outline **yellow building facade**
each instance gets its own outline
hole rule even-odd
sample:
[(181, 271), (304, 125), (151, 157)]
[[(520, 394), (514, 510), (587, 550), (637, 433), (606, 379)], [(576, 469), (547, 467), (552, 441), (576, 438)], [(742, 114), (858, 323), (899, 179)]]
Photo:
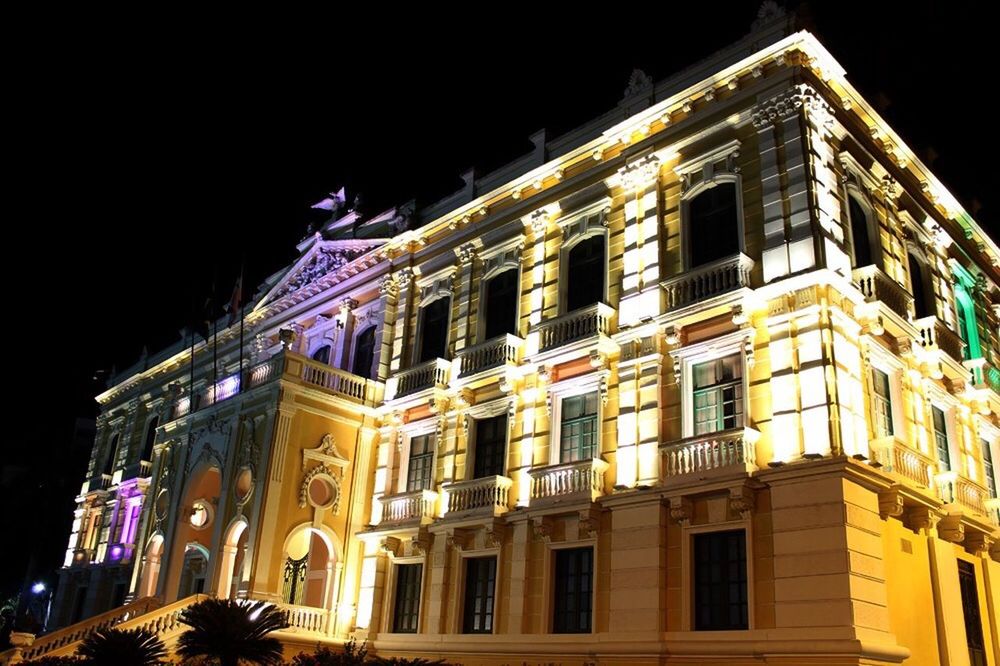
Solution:
[(1000, 452), (1000, 250), (849, 83), (839, 65), (809, 32), (783, 34), (781, 13), (764, 14), (747, 39), (658, 85), (635, 73), (620, 108), (559, 140), (534, 137), (536, 151), (425, 210), (395, 209), (366, 220), (335, 194), (330, 223), (300, 244), (300, 260), (264, 283), (245, 319), (247, 359), (238, 357), (239, 325), (220, 329), (215, 369), (211, 343), (186, 341), (126, 373), (105, 393), (90, 473), (82, 489), (56, 606), (61, 628), (20, 651), (23, 657), (58, 653), (101, 622), (155, 627), (168, 641), (177, 634), (176, 615), (201, 594), (272, 600), (289, 610), (288, 652), (357, 636), (380, 654), (440, 656), (453, 663), (1000, 664), (1000, 556), (995, 458)]

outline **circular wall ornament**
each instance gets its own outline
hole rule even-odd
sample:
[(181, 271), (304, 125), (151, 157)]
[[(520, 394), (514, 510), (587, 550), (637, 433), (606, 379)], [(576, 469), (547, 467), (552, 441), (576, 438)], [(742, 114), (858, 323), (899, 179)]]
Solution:
[(158, 521), (162, 521), (166, 519), (169, 508), (169, 495), (168, 490), (162, 489), (157, 495), (154, 504), (154, 508), (155, 516)]
[(191, 526), (197, 530), (204, 529), (210, 525), (214, 516), (214, 509), (210, 503), (204, 499), (197, 499), (192, 504), (189, 519)]
[(239, 470), (236, 476), (234, 487), (234, 491), (237, 502), (244, 503), (248, 500), (254, 488), (253, 469), (249, 466), (245, 466)]

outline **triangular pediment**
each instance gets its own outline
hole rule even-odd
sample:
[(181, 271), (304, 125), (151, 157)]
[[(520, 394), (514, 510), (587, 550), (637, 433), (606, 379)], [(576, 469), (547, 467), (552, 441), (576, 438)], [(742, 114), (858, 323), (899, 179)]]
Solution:
[(258, 308), (288, 299), (298, 302), (320, 292), (341, 279), (364, 269), (378, 261), (373, 251), (385, 244), (388, 239), (375, 238), (371, 239), (316, 240), (272, 287), (258, 304)]

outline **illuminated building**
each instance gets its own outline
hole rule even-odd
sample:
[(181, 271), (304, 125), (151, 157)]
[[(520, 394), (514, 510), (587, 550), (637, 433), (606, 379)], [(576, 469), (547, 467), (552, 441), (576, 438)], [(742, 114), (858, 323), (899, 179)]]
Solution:
[(236, 325), (220, 332), (221, 371), (213, 371), (209, 344), (197, 343), (194, 392), (190, 393), (188, 341), (120, 375), (104, 395), (90, 472), (82, 490), (54, 612), (62, 625), (131, 601), (128, 627), (175, 615), (197, 592), (272, 600), (290, 606), (289, 651), (355, 635), (381, 653), (439, 655), (463, 663), (668, 663), (983, 664), (1000, 662), (1000, 559), (995, 461), (1000, 453), (1000, 249), (850, 84), (838, 64), (809, 32), (781, 33), (782, 12), (767, 2), (752, 35), (659, 85), (636, 72), (619, 108), (558, 140), (535, 135), (535, 151), (425, 210), (394, 209), (365, 220), (333, 196), (331, 223), (300, 244), (300, 259), (264, 283), (245, 321), (251, 355), (240, 380)]

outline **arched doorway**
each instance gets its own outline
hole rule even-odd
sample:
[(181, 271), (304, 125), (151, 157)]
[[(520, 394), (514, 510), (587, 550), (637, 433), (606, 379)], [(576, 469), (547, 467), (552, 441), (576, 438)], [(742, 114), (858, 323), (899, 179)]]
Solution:
[(247, 522), (242, 518), (238, 518), (227, 530), (221, 549), (219, 581), (216, 594), (220, 598), (226, 598), (235, 599), (239, 590), (248, 537)]
[(337, 549), (334, 543), (332, 534), (310, 526), (302, 526), (294, 531), (286, 541), (284, 552), (285, 557), (281, 580), (282, 584), (281, 594), (284, 603), (322, 608), (331, 608), (334, 594), (334, 573), (337, 560)]
[[(213, 540), (218, 503), (221, 496), (221, 476), (220, 467), (212, 461), (204, 460), (194, 467), (176, 509), (176, 520), (168, 549), (169, 559), (166, 565), (167, 579), (161, 587), (164, 591), (164, 601), (168, 602), (188, 596), (200, 585), (200, 591), (215, 590), (209, 553), (217, 551), (218, 546)], [(204, 564), (204, 573), (198, 570)], [(202, 553), (203, 559), (193, 549)]]
[(157, 592), (157, 587), (163, 551), (163, 536), (160, 534), (155, 534), (149, 541), (145, 551), (143, 566), (138, 593), (139, 598), (144, 597), (155, 596)]
[(201, 594), (205, 592), (209, 573), (209, 551), (203, 546), (196, 543), (189, 543), (185, 549), (178, 598), (184, 598), (196, 594)]

